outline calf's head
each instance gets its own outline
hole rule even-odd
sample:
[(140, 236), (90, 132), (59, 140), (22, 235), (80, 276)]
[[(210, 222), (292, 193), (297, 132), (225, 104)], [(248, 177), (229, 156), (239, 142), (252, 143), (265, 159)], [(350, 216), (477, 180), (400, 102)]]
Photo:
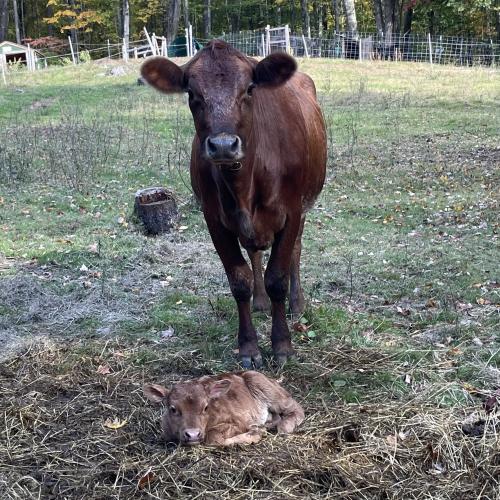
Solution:
[(162, 416), (162, 429), (167, 440), (187, 445), (195, 445), (203, 443), (210, 417), (213, 400), (222, 396), (230, 389), (231, 381), (226, 378), (205, 383), (201, 381), (190, 381), (177, 384), (170, 390), (160, 385), (152, 384), (144, 386), (144, 394), (150, 401), (163, 404), (166, 409)]
[(192, 60), (182, 67), (163, 57), (150, 58), (143, 65), (141, 71), (143, 77), (147, 82), (158, 90), (165, 93), (187, 92), (196, 130), (202, 149), (202, 155), (211, 162), (220, 165), (231, 165), (244, 159), (246, 145), (252, 126), (252, 101), (259, 92), (259, 87), (270, 87), (282, 85), (292, 76), (296, 69), (295, 59), (284, 53), (275, 53), (258, 62), (245, 56), (224, 42), (215, 39), (194, 56)]

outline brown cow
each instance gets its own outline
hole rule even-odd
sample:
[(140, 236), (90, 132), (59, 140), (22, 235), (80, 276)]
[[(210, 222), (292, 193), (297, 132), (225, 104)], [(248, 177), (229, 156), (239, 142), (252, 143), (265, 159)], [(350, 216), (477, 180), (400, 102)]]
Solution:
[[(299, 275), (301, 240), (306, 211), (311, 208), (324, 183), (326, 164), (326, 133), (313, 82), (307, 75), (296, 72), (296, 64), (293, 58), (283, 53), (274, 53), (259, 62), (242, 54), (222, 41), (212, 41), (181, 68), (163, 57), (150, 58), (142, 67), (142, 76), (155, 88), (166, 93), (187, 92), (196, 130), (192, 148), (191, 165), (191, 184), (200, 201), (211, 237), (224, 266), (239, 313), (238, 341), (240, 361), (244, 368), (261, 367), (262, 361), (250, 312), (250, 299), (254, 294), (254, 309), (264, 309), (271, 298), (272, 324), (271, 338), (274, 357), (281, 364), (294, 354), (286, 319), (285, 300), (290, 283), (290, 311), (296, 313), (303, 311), (304, 301)], [(262, 250), (272, 247), (264, 278), (262, 274)], [(248, 251), (253, 268), (252, 272), (241, 252), (240, 244)]]
[(187, 445), (201, 444), (225, 446), (236, 444), (251, 444), (260, 441), (266, 429), (276, 429), (280, 433), (291, 433), (304, 419), (304, 413), (302, 408), (279, 383), (254, 370), (245, 372), (229, 373), (216, 376), (207, 376), (176, 384), (170, 391), (160, 385), (153, 384), (144, 386), (144, 393), (150, 401), (164, 403), (167, 408), (162, 417), (162, 429), (166, 440)]

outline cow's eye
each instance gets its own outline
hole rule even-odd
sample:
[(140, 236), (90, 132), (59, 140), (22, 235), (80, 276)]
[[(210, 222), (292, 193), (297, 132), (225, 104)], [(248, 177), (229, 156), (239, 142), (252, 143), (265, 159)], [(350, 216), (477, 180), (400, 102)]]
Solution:
[(175, 415), (176, 413), (177, 415), (178, 411), (175, 406), (171, 405), (173, 406), (170, 406), (170, 412)]
[(248, 86), (247, 91), (247, 95), (252, 96), (253, 90), (255, 88), (255, 84), (253, 83), (252, 83)]

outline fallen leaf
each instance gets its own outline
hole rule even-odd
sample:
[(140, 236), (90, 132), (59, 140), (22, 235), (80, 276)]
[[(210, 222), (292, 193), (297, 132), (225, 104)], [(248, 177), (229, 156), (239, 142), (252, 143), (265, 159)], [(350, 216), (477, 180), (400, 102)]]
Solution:
[(397, 436), (395, 435), (387, 435), (385, 439), (388, 444), (392, 447), (396, 447), (397, 443)]
[(149, 470), (142, 476), (141, 476), (138, 482), (137, 486), (139, 489), (143, 489), (147, 486), (148, 486), (157, 479), (157, 476), (150, 470)]
[(487, 413), (491, 413), (500, 403), (500, 389), (497, 389), (491, 396), (487, 398), (483, 405), (486, 412)]
[(84, 264), (82, 264), (82, 265), (79, 270), (81, 271), (79, 272), (87, 272), (89, 270), (87, 266)]
[(179, 305), (183, 303), (183, 301), (181, 300), (179, 300), (174, 304)]
[(399, 306), (397, 306), (396, 309), (398, 313), (404, 316), (406, 316), (410, 315), (410, 310), (408, 309), (404, 309)]
[(162, 340), (167, 340), (173, 337), (175, 332), (173, 328), (171, 327), (166, 328), (168, 329), (159, 332), (159, 335)]
[(99, 365), (97, 370), (97, 374), (98, 373), (102, 375), (106, 375), (112, 372), (111, 371), (109, 365)]
[(125, 420), (121, 420), (116, 417), (113, 420), (109, 418), (103, 423), (104, 427), (115, 430), (119, 429), (123, 427), (128, 423), (126, 419)]
[(94, 243), (88, 246), (88, 251), (92, 253), (99, 253), (98, 247), (98, 243)]
[(482, 297), (480, 297), (476, 299), (477, 304), (482, 305), (487, 305), (491, 304), (491, 301)]
[(307, 331), (309, 327), (306, 325), (300, 322), (297, 322), (293, 324), (293, 329), (294, 331), (303, 333)]

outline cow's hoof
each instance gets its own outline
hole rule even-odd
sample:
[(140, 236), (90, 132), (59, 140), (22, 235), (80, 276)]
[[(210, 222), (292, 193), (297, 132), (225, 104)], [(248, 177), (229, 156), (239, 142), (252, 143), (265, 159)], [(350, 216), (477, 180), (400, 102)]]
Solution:
[(279, 366), (283, 366), (287, 361), (291, 359), (296, 358), (296, 353), (294, 352), (291, 352), (287, 353), (274, 353), (273, 356), (275, 361), (278, 365)]
[(259, 352), (259, 354), (253, 355), (246, 355), (240, 356), (240, 363), (243, 369), (258, 369), (262, 368), (263, 364), (262, 356)]

